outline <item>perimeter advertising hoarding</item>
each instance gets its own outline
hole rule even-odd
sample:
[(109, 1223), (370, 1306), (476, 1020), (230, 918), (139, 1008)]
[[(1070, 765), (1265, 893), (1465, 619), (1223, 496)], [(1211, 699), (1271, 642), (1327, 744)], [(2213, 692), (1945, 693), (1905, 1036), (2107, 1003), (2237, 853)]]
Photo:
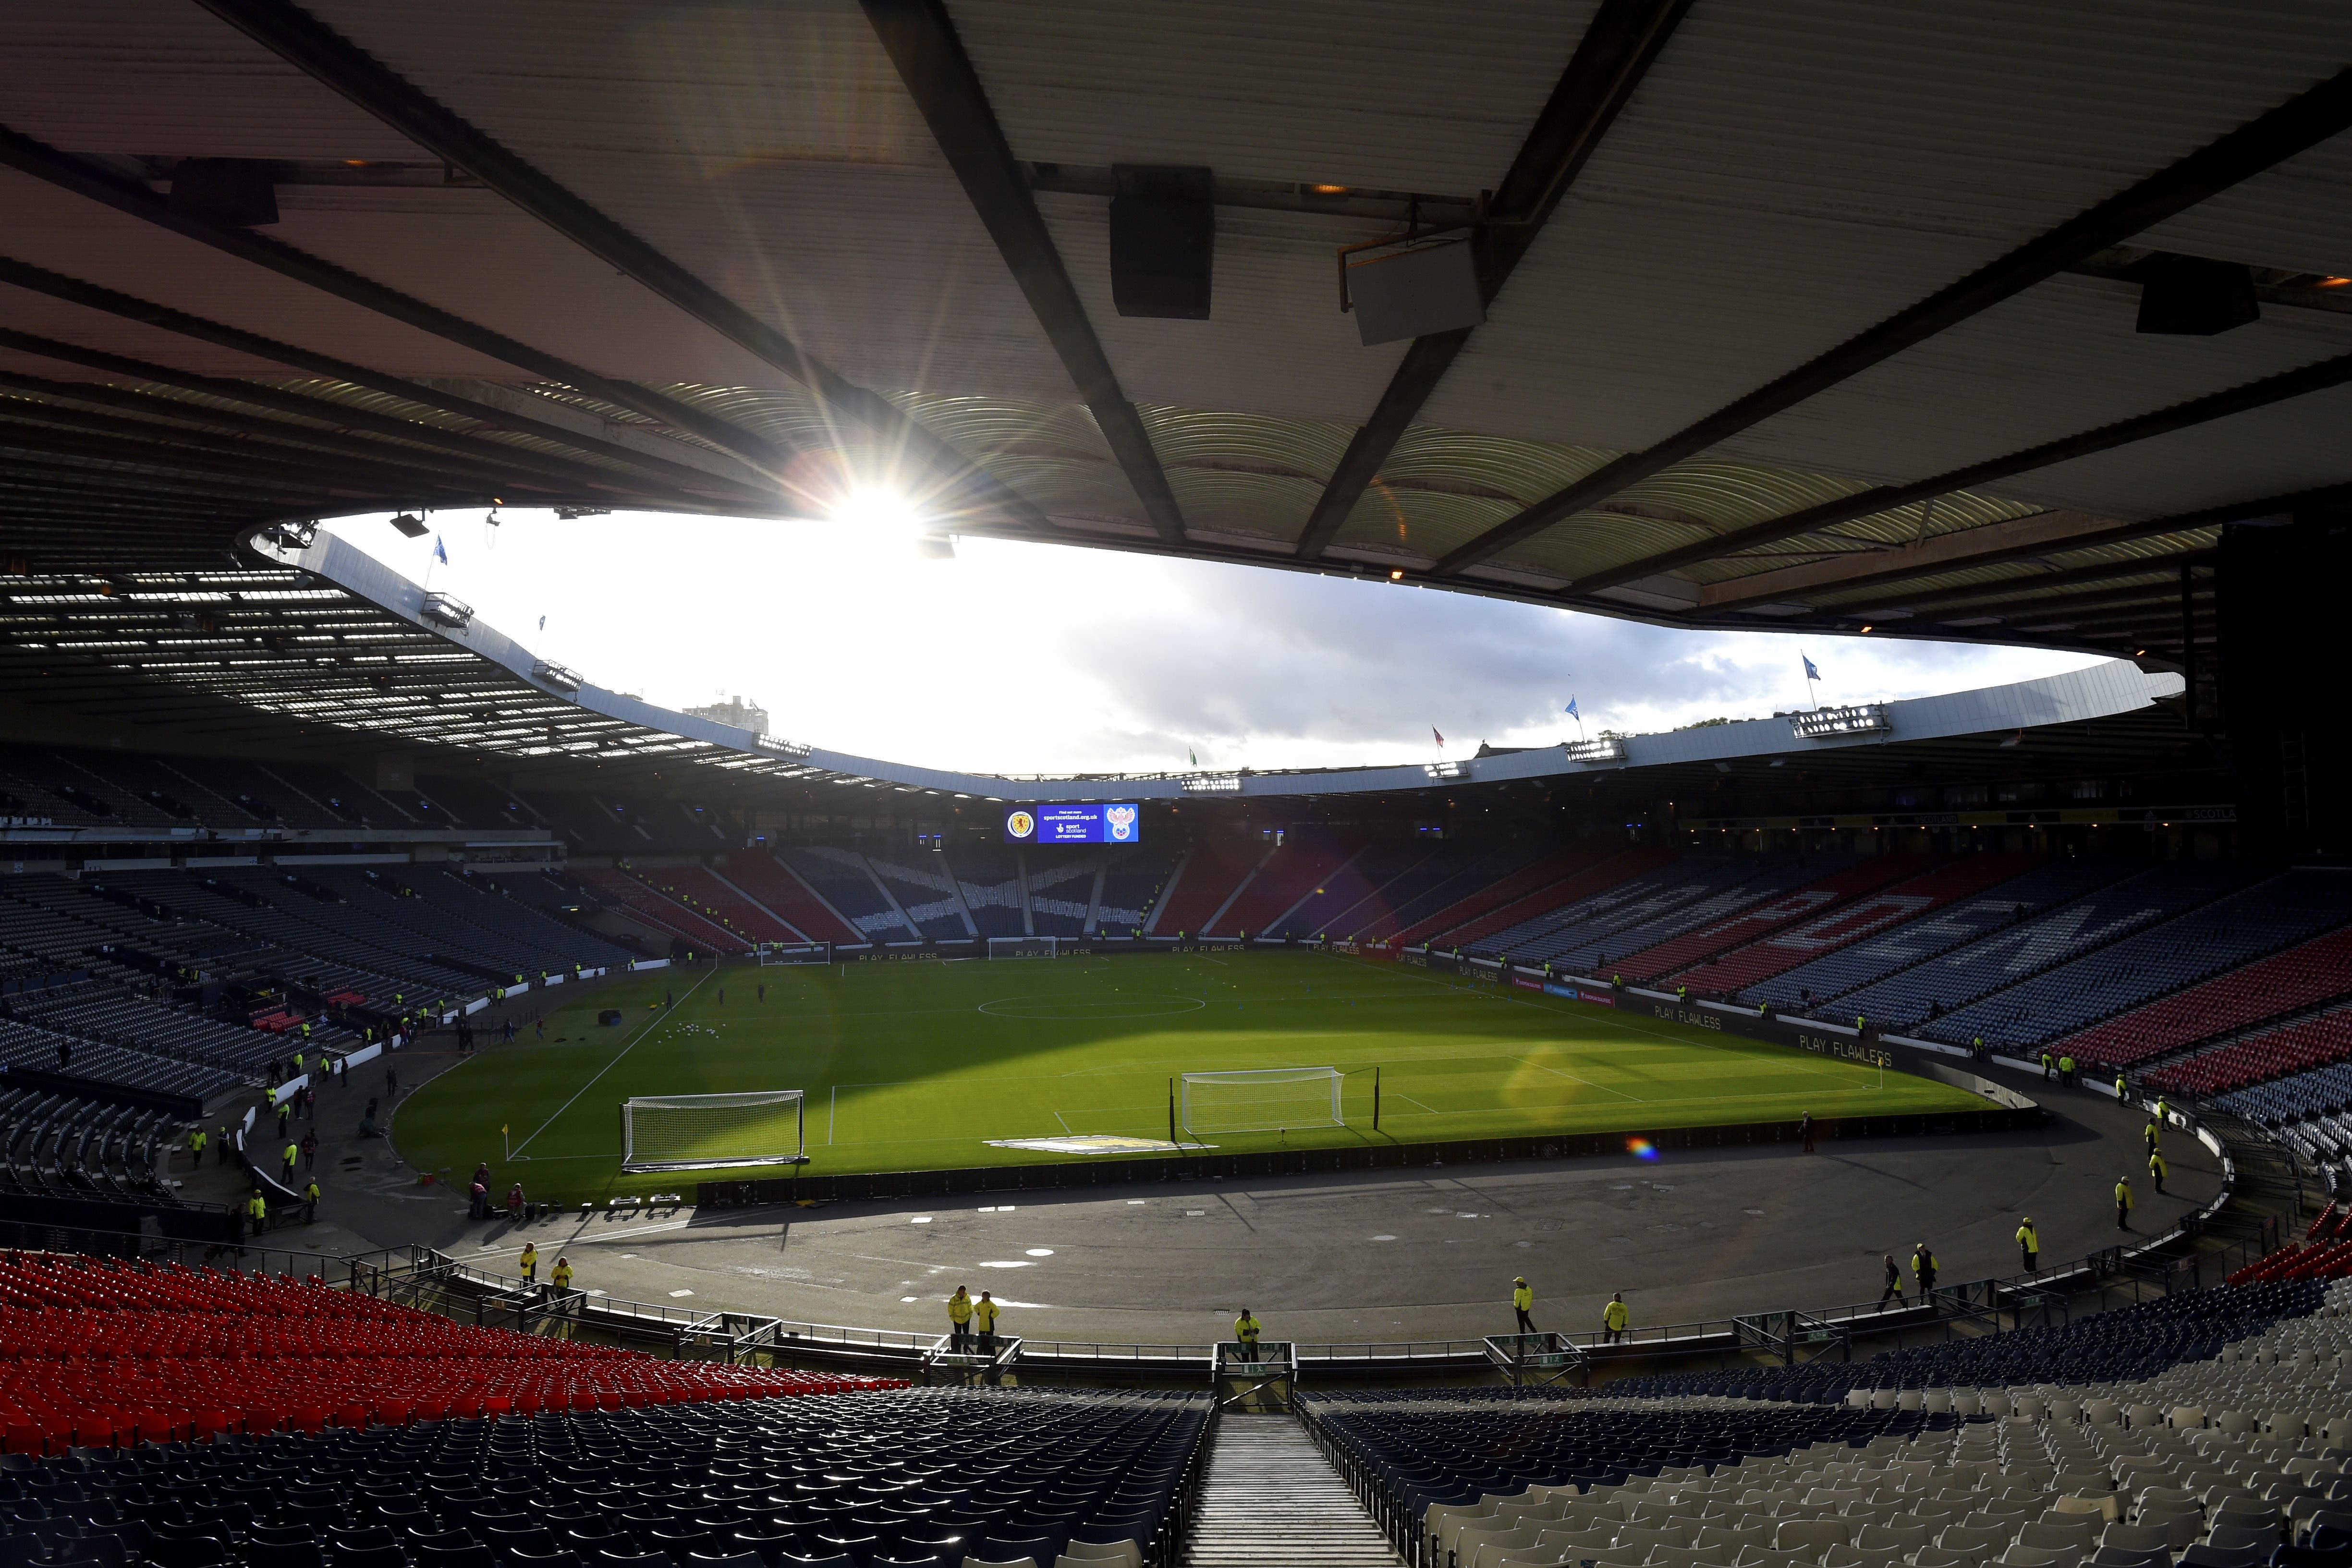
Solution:
[(1131, 844), (1139, 842), (1139, 810), (1135, 803), (1052, 803), (1015, 805), (1007, 809), (1003, 830), (1005, 841), (1019, 844)]

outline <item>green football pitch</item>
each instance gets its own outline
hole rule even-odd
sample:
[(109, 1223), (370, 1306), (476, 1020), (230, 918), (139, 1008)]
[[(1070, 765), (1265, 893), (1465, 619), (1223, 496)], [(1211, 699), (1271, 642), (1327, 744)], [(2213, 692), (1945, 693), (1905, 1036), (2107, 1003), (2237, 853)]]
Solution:
[[(1206, 1095), (1177, 1139), (1225, 1152), (1665, 1128), (1755, 1121), (1976, 1108), (1974, 1097), (1935, 1082), (1423, 969), (1305, 951), (664, 971), (548, 1000), (554, 1009), (510, 1045), (492, 1046), (427, 1083), (398, 1106), (394, 1141), (414, 1166), (462, 1178), (480, 1158), (534, 1197), (566, 1200), (668, 1190), (722, 1173), (624, 1174), (620, 1106), (628, 1097), (803, 1090), (808, 1174), (963, 1167), (1087, 1157), (995, 1143), (1099, 1135), (1168, 1140), (1171, 1082), (1187, 1073), (1296, 1068), (1339, 1070), (1342, 1125), (1329, 1122), (1329, 1088), (1292, 1084)], [(597, 1012), (617, 1006), (625, 1022), (600, 1026)]]

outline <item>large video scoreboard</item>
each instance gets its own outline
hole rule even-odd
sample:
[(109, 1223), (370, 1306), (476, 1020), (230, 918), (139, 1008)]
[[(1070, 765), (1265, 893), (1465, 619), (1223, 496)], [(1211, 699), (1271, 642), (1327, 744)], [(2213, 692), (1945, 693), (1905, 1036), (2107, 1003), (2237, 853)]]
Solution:
[(1139, 842), (1139, 810), (1135, 803), (1047, 803), (1008, 806), (1004, 819), (1004, 841), (1019, 844), (1130, 844)]

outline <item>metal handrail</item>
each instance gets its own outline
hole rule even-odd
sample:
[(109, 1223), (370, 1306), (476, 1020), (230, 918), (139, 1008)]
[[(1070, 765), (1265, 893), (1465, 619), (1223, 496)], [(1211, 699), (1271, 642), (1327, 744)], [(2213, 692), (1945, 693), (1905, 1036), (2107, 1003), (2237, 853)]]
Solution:
[[(2191, 1289), (2202, 1284), (2209, 1266), (2225, 1275), (2277, 1246), (2276, 1227), (2266, 1221), (2253, 1239), (2226, 1241), (2210, 1234), (2208, 1222), (2233, 1190), (2232, 1170), (2218, 1197), (2174, 1228), (2129, 1249), (2111, 1248), (2073, 1263), (1938, 1290), (1937, 1305), (1886, 1312), (1874, 1301), (1747, 1316), (1750, 1322), (1769, 1315), (1837, 1336), (1847, 1347), (1857, 1332), (1904, 1331), (1925, 1322), (1980, 1320), (1999, 1333), (2004, 1308), (2021, 1323), (2029, 1307), (2047, 1312), (2046, 1299), (2128, 1281), (2135, 1298), (2151, 1282), (2169, 1292), (2185, 1272)], [(340, 1258), (237, 1244), (183, 1241), (0, 1220), (0, 1245), (47, 1251), (87, 1237), (80, 1250), (103, 1256), (127, 1251), (147, 1260), (246, 1268), (298, 1278), (317, 1278), (331, 1287), (417, 1301), (430, 1289), (464, 1285), (490, 1295), (535, 1297), (536, 1307), (516, 1309), (519, 1327), (553, 1304), (543, 1289), (415, 1244)], [(939, 1338), (936, 1333), (802, 1322), (761, 1314), (677, 1307), (576, 1291), (562, 1301), (565, 1313), (616, 1332), (635, 1331), (668, 1341), (674, 1354), (693, 1353), (736, 1364), (760, 1354), (809, 1354), (918, 1364)], [(1296, 1343), (1293, 1365), (1450, 1370), (1484, 1366), (1488, 1359), (1485, 1339)], [(1563, 1343), (1591, 1357), (1618, 1360), (1736, 1349), (1745, 1333), (1739, 1317), (1629, 1329), (1611, 1343), (1598, 1330), (1562, 1333)], [(1023, 1359), (1033, 1364), (1164, 1371), (1214, 1363), (1213, 1344), (1030, 1341)], [(2169, 1248), (2202, 1239), (2211, 1250), (2168, 1257)]]

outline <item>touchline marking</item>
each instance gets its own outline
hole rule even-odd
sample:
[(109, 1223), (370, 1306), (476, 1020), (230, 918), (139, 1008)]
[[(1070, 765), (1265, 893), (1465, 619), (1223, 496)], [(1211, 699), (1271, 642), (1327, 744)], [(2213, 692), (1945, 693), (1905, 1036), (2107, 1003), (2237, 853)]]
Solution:
[[(648, 1036), (656, 1023), (662, 1021), (665, 1014), (656, 1014), (641, 1027), (636, 1036), (589, 1080), (562, 1106), (509, 1153), (510, 1159), (523, 1149), (574, 1103), (591, 1087)], [(705, 974), (688, 992), (688, 1000), (717, 971), (713, 970)], [(665, 1011), (674, 1016), (675, 1008)]]
[(1566, 1071), (1534, 1061), (1530, 1058), (1521, 1058), (1523, 1064), (1529, 1065), (1605, 1092), (1612, 1093), (1636, 1103), (1647, 1103), (1645, 1100)]
[(835, 1084), (832, 1088), (829, 1098), (827, 1136), (826, 1141), (828, 1147), (834, 1145), (834, 1134), (839, 1085)]

